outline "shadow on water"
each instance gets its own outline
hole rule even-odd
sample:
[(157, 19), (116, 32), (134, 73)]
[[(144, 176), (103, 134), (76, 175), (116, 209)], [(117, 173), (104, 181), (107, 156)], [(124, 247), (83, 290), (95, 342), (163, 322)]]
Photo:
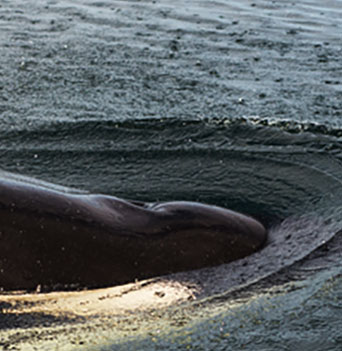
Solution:
[[(69, 323), (75, 323), (76, 321), (80, 322), (80, 318), (71, 318), (63, 316), (57, 317), (54, 315), (50, 315), (43, 312), (39, 313), (32, 313), (34, 312), (26, 313), (10, 313), (6, 312), (4, 314), (0, 312), (0, 318), (1, 316), (0, 325), (0, 330), (13, 329), (29, 329), (37, 327), (48, 327), (66, 324)], [(3, 304), (1, 302), (0, 309)]]

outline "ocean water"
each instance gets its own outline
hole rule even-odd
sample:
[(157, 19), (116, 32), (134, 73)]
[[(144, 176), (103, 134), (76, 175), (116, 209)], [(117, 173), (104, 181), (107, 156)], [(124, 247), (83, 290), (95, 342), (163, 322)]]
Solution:
[(4, 1), (0, 5), (0, 157), (2, 170), (70, 187), (145, 201), (192, 200), (223, 206), (252, 215), (265, 223), (270, 231), (269, 242), (263, 250), (250, 257), (232, 264), (208, 270), (207, 291), (196, 301), (180, 307), (152, 322), (126, 324), (124, 330), (94, 328), (89, 333), (91, 342), (81, 345), (78, 349), (119, 350), (342, 350), (341, 310), (342, 284), (342, 68), (342, 1), (299, 0), (295, 3), (280, 1), (173, 1), (169, 0), (93, 1)]

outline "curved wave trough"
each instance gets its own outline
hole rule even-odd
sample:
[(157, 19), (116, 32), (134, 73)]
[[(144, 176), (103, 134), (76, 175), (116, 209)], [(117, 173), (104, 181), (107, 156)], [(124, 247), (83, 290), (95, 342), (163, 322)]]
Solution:
[[(340, 172), (341, 166), (334, 154), (322, 153), (322, 142), (333, 150), (332, 144), (338, 145), (339, 140), (334, 136), (324, 134), (324, 138), (308, 130), (297, 133), (289, 131), (286, 124), (267, 123), (255, 117), (251, 119), (194, 120), (190, 121), (162, 119), (92, 122), (61, 122), (34, 130), (14, 131), (2, 145), (10, 160), (20, 159), (20, 164), (36, 177), (56, 182), (64, 178), (64, 185), (96, 192), (107, 193), (125, 198), (149, 201), (189, 200), (218, 205), (251, 215), (262, 221), (269, 227), (270, 235), (268, 244), (261, 252), (241, 262), (215, 269), (215, 285), (212, 281), (203, 284), (210, 290), (206, 294), (222, 293), (231, 288), (272, 274), (304, 258), (330, 239), (341, 229), (342, 223), (340, 200), (342, 195)], [(60, 167), (61, 162), (69, 167)]]

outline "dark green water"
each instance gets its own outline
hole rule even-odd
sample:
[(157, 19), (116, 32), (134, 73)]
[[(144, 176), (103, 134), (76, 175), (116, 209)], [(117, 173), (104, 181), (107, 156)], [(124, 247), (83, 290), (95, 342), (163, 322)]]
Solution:
[(94, 333), (98, 339), (90, 349), (113, 350), (340, 350), (342, 346), (341, 312), (342, 282), (341, 248), (342, 210), (342, 70), (342, 1), (300, 1), (294, 4), (281, 1), (226, 1), (204, 2), (158, 1), (109, 1), (95, 2), (80, 0), (75, 2), (61, 1), (3, 1), (0, 6), (0, 157), (2, 169), (63, 185), (132, 199), (153, 201), (181, 199), (211, 203), (254, 215), (270, 227), (270, 241), (262, 251), (244, 260), (215, 269), (215, 279), (209, 280), (213, 270), (208, 270), (209, 298), (171, 312), (184, 314), (184, 324), (151, 325), (146, 333), (136, 333), (128, 327), (125, 336), (115, 330)]

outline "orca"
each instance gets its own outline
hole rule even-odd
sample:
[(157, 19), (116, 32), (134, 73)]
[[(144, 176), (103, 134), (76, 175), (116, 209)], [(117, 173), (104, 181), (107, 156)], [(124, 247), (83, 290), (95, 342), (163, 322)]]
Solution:
[(167, 274), (223, 264), (242, 258), (255, 252), (263, 246), (267, 238), (267, 231), (261, 223), (251, 217), (220, 207), (194, 202), (180, 201), (148, 203), (121, 199), (113, 196), (98, 194), (65, 192), (56, 187), (47, 187), (45, 182), (27, 182), (24, 178), (0, 179), (0, 289), (5, 290), (34, 290), (39, 286), (54, 290), (107, 287)]

